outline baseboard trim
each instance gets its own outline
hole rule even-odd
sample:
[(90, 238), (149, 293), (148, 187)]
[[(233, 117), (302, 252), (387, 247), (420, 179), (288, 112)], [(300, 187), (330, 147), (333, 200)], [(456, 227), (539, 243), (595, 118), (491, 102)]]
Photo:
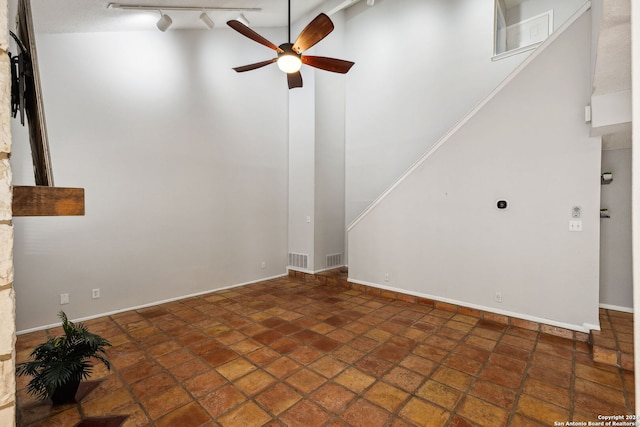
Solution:
[(472, 309), (488, 313), (492, 313), (510, 318), (520, 319), (540, 324), (541, 325), (547, 325), (568, 330), (586, 333), (593, 329), (593, 325), (576, 325), (572, 324), (520, 313), (508, 311), (466, 302), (449, 298), (427, 294), (401, 289), (349, 278), (349, 282), (382, 289), (390, 291), (414, 296), (418, 298), (422, 298), (453, 305)]
[(337, 269), (346, 267), (346, 265), (339, 265), (341, 266), (337, 266), (329, 267), (317, 270), (313, 270), (305, 269), (297, 267), (289, 266), (287, 268), (288, 271), (292, 271), (311, 275), (315, 275), (326, 271), (336, 270)]
[[(79, 318), (71, 319), (72, 322), (82, 322), (96, 318), (118, 314), (123, 312), (141, 309), (189, 298), (198, 296), (248, 285), (265, 281), (286, 277), (288, 273), (278, 275), (259, 279), (242, 283), (204, 291), (157, 301), (129, 307)], [(60, 323), (55, 323), (22, 330), (16, 332), (16, 336), (48, 329), (60, 326)]]
[(307, 269), (296, 267), (291, 266), (287, 266), (287, 272), (294, 271), (294, 272), (298, 272), (306, 274), (309, 274), (313, 275), (314, 273), (314, 271)]
[(344, 265), (341, 265), (337, 266), (329, 267), (318, 270), (313, 271), (312, 275), (313, 274), (316, 274), (321, 273), (327, 271), (343, 268), (346, 266)]
[(629, 313), (634, 313), (634, 309), (633, 308), (620, 306), (607, 304), (599, 304), (599, 307), (605, 309)]

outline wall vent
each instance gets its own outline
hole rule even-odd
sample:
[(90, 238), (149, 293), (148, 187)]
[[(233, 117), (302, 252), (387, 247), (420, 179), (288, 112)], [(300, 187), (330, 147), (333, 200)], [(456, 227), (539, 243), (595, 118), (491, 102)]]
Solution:
[(326, 267), (330, 268), (333, 267), (338, 267), (343, 265), (342, 260), (342, 256), (341, 252), (336, 254), (332, 254), (326, 255)]
[(294, 267), (305, 269), (308, 269), (308, 255), (306, 254), (289, 253), (288, 255), (289, 259), (289, 266)]

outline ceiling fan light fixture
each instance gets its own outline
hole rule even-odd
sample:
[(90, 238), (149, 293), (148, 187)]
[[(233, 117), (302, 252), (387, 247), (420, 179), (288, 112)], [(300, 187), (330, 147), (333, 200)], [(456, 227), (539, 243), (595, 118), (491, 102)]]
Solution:
[(294, 54), (289, 53), (285, 53), (278, 56), (277, 64), (280, 70), (286, 73), (293, 73), (299, 71), (301, 67), (302, 62), (299, 56)]
[(200, 15), (199, 18), (205, 25), (209, 30), (213, 29), (214, 25), (215, 25), (214, 22), (204, 10)]
[(161, 15), (160, 19), (157, 21), (156, 25), (159, 30), (163, 32), (165, 32), (172, 24), (172, 19), (167, 15), (159, 11)]

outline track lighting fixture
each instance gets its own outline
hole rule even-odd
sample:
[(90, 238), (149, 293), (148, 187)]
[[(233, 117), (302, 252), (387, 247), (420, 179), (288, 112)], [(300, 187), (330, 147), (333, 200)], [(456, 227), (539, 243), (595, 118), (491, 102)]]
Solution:
[(206, 26), (209, 30), (213, 29), (214, 25), (215, 25), (214, 22), (204, 10), (200, 15), (199, 18)]
[(239, 13), (241, 14), (235, 19), (238, 21), (248, 27), (250, 23), (249, 21), (243, 13)]
[(165, 14), (161, 11), (159, 11), (161, 16), (159, 20), (157, 21), (156, 25), (159, 30), (163, 32), (164, 32), (171, 26), (173, 21), (172, 20), (169, 16)]
[[(147, 5), (133, 4), (109, 3), (106, 8), (113, 9), (147, 11), (159, 11), (161, 16), (156, 25), (160, 31), (166, 31), (173, 23), (172, 19), (161, 10), (188, 12), (201, 12), (199, 18), (208, 29), (213, 29), (215, 24), (213, 20), (207, 13), (212, 11), (217, 12), (226, 12), (230, 11), (243, 12), (261, 12), (263, 8), (247, 7), (208, 7), (189, 5), (172, 6), (168, 5)], [(248, 26), (249, 22), (244, 13), (240, 13), (237, 20)]]
[(148, 5), (132, 4), (110, 3), (106, 7), (113, 9), (136, 10), (154, 10), (187, 11), (229, 11), (252, 12), (258, 12), (262, 11), (262, 8), (246, 7), (215, 7), (183, 5), (178, 6), (160, 5)]

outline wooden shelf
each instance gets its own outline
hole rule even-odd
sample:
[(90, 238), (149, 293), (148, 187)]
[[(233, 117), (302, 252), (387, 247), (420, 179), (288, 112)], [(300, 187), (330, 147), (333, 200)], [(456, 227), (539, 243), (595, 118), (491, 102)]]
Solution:
[(14, 217), (27, 216), (81, 216), (85, 214), (84, 192), (84, 188), (72, 188), (41, 186), (14, 186), (12, 208)]

